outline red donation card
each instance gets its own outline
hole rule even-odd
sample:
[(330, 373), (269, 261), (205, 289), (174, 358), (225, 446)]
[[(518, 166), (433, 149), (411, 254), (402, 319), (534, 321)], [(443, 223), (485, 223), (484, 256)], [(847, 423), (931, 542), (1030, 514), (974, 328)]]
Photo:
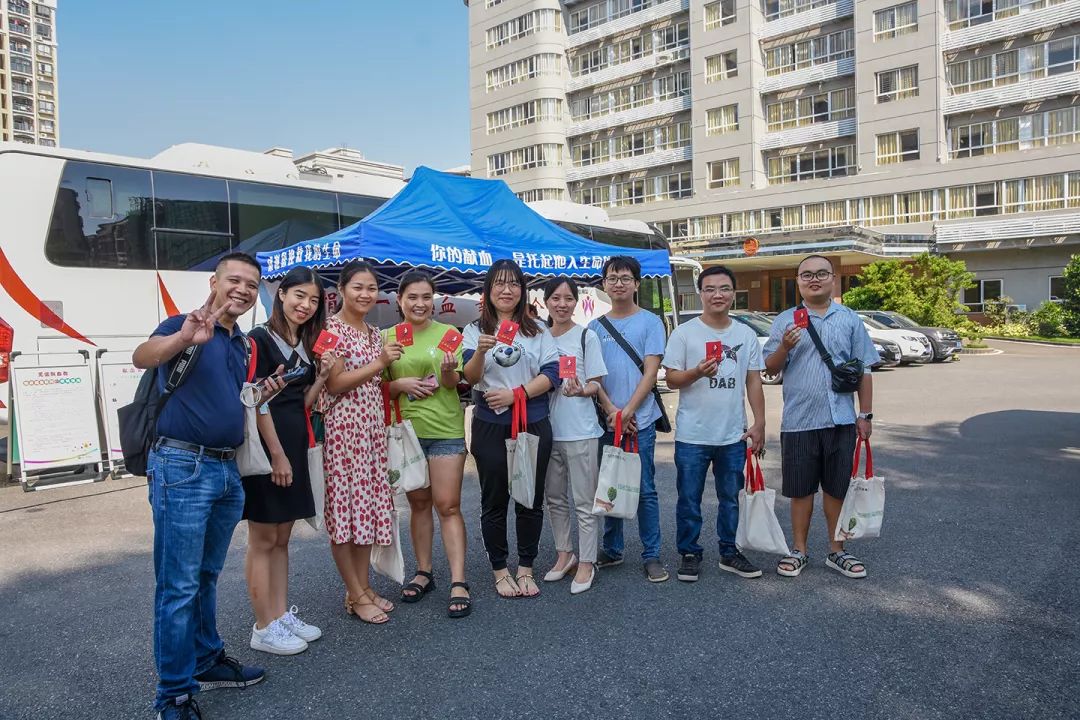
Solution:
[(407, 323), (402, 323), (395, 326), (395, 334), (397, 342), (404, 346), (413, 346), (413, 330), (411, 324)]
[(576, 378), (577, 373), (576, 368), (576, 356), (561, 356), (559, 363), (559, 377), (562, 379)]
[(797, 327), (805, 329), (809, 326), (809, 316), (808, 311), (804, 308), (797, 308), (794, 312), (794, 323)]
[(438, 345), (439, 349), (445, 352), (454, 353), (462, 343), (463, 337), (461, 333), (456, 330), (451, 328), (446, 332)]
[(315, 355), (321, 355), (327, 352), (332, 351), (336, 348), (340, 341), (340, 336), (322, 329), (313, 347), (313, 351)]
[(723, 357), (723, 346), (721, 341), (711, 341), (710, 342), (706, 342), (705, 355), (706, 360), (714, 360), (721, 361)]
[(513, 344), (513, 342), (519, 329), (519, 324), (509, 320), (505, 320), (500, 323), (496, 337), (497, 341), (509, 345)]

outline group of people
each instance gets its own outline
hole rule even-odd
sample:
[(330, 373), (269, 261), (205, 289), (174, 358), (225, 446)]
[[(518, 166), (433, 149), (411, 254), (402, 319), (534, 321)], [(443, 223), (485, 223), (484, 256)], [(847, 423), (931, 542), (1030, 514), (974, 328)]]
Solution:
[[(458, 385), (470, 385), (473, 410), (470, 447), (480, 484), (482, 537), (500, 598), (534, 598), (542, 591), (535, 572), (546, 504), (558, 555), (542, 579), (552, 584), (569, 576), (572, 595), (591, 589), (599, 569), (624, 563), (624, 520), (593, 514), (602, 447), (634, 438), (641, 469), (637, 520), (644, 576), (651, 582), (666, 582), (654, 457), (657, 433), (672, 430), (655, 384), (663, 366), (669, 388), (680, 390), (675, 429), (677, 578), (697, 581), (703, 559), (701, 501), (711, 464), (719, 505), (716, 527), (720, 568), (749, 579), (762, 573), (735, 545), (746, 451), (765, 453), (765, 405), (759, 371), (784, 372), (782, 428), (783, 494), (791, 499), (793, 549), (776, 565), (779, 575), (797, 577), (809, 562), (807, 540), (815, 495), (820, 486), (831, 545), (825, 565), (849, 577), (865, 577), (867, 568), (832, 537), (851, 473), (855, 439), (870, 436), (874, 348), (856, 315), (833, 301), (834, 277), (829, 259), (810, 255), (799, 265), (798, 282), (803, 304), (779, 315), (763, 349), (754, 331), (729, 316), (736, 289), (736, 276), (725, 267), (709, 267), (697, 279), (703, 313), (667, 335), (661, 319), (637, 305), (641, 266), (631, 256), (610, 257), (601, 276), (612, 309), (585, 328), (573, 322), (580, 288), (572, 277), (555, 277), (543, 287), (548, 322), (531, 315), (525, 275), (511, 259), (494, 262), (483, 281), (479, 320), (465, 327), (457, 344), (446, 342), (457, 330), (433, 320), (436, 282), (423, 271), (410, 271), (401, 278), (396, 297), (406, 331), (381, 330), (367, 321), (380, 292), (373, 267), (353, 260), (339, 272), (340, 310), (328, 318), (323, 283), (310, 269), (293, 268), (277, 287), (268, 322), (244, 335), (236, 321), (256, 303), (261, 277), (258, 263), (238, 252), (223, 257), (210, 281), (211, 296), (201, 309), (165, 320), (133, 354), (136, 366), (155, 370), (163, 387), (174, 359), (191, 344), (203, 345), (196, 364), (160, 414), (147, 472), (154, 523), (156, 708), (161, 718), (201, 717), (192, 696), (198, 691), (255, 684), (265, 672), (227, 656), (216, 628), (216, 585), (236, 523), (248, 520), (247, 583), (255, 618), (250, 647), (282, 656), (301, 652), (322, 635), (288, 601), (289, 540), (295, 521), (316, 515), (307, 455), (321, 430), (325, 487), (324, 519), (334, 561), (345, 587), (344, 610), (369, 624), (387, 623), (396, 604), (370, 586), (372, 548), (392, 544), (397, 526), (387, 458), (387, 421), (396, 416), (409, 420), (426, 458), (429, 486), (407, 493), (416, 570), (396, 602), (417, 603), (437, 589), (433, 554), (434, 508), (449, 564), (448, 616), (468, 617), (473, 601), (465, 575), (466, 532), (460, 506), (466, 451), (465, 414)], [(538, 445), (532, 506), (512, 500), (506, 446), (520, 413)], [(270, 474), (240, 477), (234, 458), (245, 437), (240, 388), (253, 375), (261, 384), (256, 427), (271, 467)], [(804, 332), (813, 329), (834, 359), (864, 361), (857, 416), (852, 395), (832, 390), (829, 369)], [(516, 530), (516, 565), (511, 572), (507, 525), (511, 502)], [(332, 350), (319, 346), (322, 332), (338, 339)]]

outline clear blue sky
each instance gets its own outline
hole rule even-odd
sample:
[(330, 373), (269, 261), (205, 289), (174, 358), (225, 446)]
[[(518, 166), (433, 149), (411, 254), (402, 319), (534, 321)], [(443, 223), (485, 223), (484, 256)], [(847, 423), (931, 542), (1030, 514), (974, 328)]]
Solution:
[(137, 156), (149, 156), (174, 143), (192, 141), (260, 151), (279, 145), (299, 153), (342, 145), (361, 150), (370, 159), (405, 165), (407, 171), (422, 163), (441, 169), (469, 163), (467, 7), (457, 0), (60, 0), (58, 14), (61, 144), (66, 147)]

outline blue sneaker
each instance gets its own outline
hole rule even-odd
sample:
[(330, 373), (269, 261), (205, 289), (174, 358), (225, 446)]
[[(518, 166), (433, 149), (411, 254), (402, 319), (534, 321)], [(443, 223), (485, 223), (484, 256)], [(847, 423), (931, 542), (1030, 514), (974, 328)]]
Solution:
[(194, 699), (189, 695), (184, 695), (173, 699), (173, 702), (157, 714), (158, 720), (202, 720), (202, 716), (198, 706)]
[(200, 685), (200, 690), (204, 692), (224, 688), (243, 688), (257, 683), (263, 680), (265, 676), (265, 670), (259, 667), (251, 666), (245, 666), (235, 659), (228, 656), (222, 651), (215, 665), (208, 670), (194, 677)]

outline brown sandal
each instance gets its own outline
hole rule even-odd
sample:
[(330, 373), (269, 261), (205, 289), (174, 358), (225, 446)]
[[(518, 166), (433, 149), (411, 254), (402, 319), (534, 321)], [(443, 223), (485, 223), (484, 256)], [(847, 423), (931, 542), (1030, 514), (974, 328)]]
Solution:
[[(365, 623), (377, 625), (384, 624), (390, 620), (389, 616), (379, 606), (372, 602), (363, 602), (351, 599), (347, 593), (345, 606), (348, 614), (353, 615)], [(376, 607), (379, 612), (370, 617), (366, 617), (358, 612), (356, 608), (368, 606)], [(380, 615), (384, 618), (378, 621), (377, 619)]]
[(396, 606), (390, 601), (380, 596), (370, 587), (365, 589), (365, 594), (371, 602), (373, 604), (377, 606), (383, 613), (389, 613), (396, 609)]

